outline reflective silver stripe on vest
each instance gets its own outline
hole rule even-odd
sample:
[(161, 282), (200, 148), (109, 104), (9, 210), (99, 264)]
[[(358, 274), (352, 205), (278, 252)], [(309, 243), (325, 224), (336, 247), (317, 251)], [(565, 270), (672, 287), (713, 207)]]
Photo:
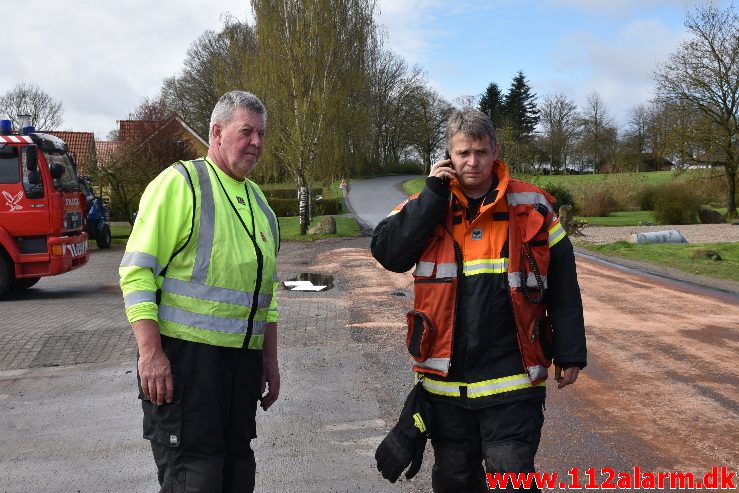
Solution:
[(209, 267), (214, 238), (215, 218), (215, 206), (211, 182), (206, 164), (204, 160), (198, 160), (193, 162), (197, 171), (200, 191), (201, 193), (201, 211), (200, 209), (198, 244), (193, 270), (192, 277), (193, 282), (201, 284), (205, 284)]
[(456, 277), (457, 273), (457, 265), (454, 263), (442, 263), (437, 265), (433, 262), (427, 262), (423, 261), (417, 263), (413, 275), (423, 277), (431, 277), (436, 266), (436, 278), (443, 278)]
[(527, 367), (527, 371), (530, 381), (535, 381), (544, 378), (548, 377), (548, 370), (545, 366), (541, 365), (534, 365), (536, 366)]
[(443, 263), (437, 265), (437, 270), (436, 277), (439, 278), (456, 277), (457, 273), (457, 265), (453, 263)]
[(450, 362), (450, 358), (429, 358), (421, 362), (413, 362), (414, 366), (422, 368), (427, 368), (445, 372), (449, 371)]
[(188, 186), (191, 190), (193, 186), (191, 182), (191, 179), (183, 163), (180, 162), (173, 166), (185, 179)]
[[(479, 398), (532, 387), (531, 381), (526, 373), (518, 374), (505, 377), (470, 383), (458, 382), (452, 382), (436, 380), (420, 373), (416, 375), (426, 391), (434, 394), (452, 397), (461, 397), (462, 393), (460, 388), (465, 387), (467, 399)], [(539, 386), (544, 386), (543, 382), (536, 385)]]
[(413, 275), (416, 276), (427, 277), (432, 276), (435, 263), (431, 262), (425, 262), (419, 261), (416, 265)]
[(134, 305), (145, 302), (149, 302), (156, 303), (156, 293), (149, 291), (136, 291), (128, 294), (124, 296), (124, 304), (126, 309), (127, 309)]
[(544, 195), (536, 192), (517, 192), (515, 193), (507, 193), (506, 198), (509, 206), (541, 204), (546, 206), (549, 211), (553, 212), (552, 207)]
[(256, 200), (263, 213), (269, 222), (272, 235), (275, 246), (275, 253), (277, 253), (278, 248), (279, 244), (278, 235), (278, 231), (274, 214), (267, 204), (263, 201), (261, 197), (254, 189), (251, 185), (249, 185)]
[[(193, 312), (167, 305), (159, 305), (159, 319), (200, 329), (214, 331), (237, 334), (246, 334), (247, 331), (248, 321), (242, 318), (233, 318), (217, 317)], [(264, 333), (267, 323), (267, 321), (253, 321), (253, 334), (260, 335)]]
[(531, 386), (531, 382), (526, 374), (522, 374), (516, 378), (502, 378), (468, 385), (467, 394), (468, 398), (473, 398), (496, 394), (514, 390), (516, 390), (522, 386), (527, 387)]
[(134, 266), (151, 269), (157, 277), (162, 271), (165, 268), (159, 264), (155, 256), (147, 253), (133, 251), (135, 252), (126, 252), (121, 260), (120, 267), (125, 267)]
[(464, 269), (465, 274), (473, 273), (479, 270), (491, 270), (497, 273), (506, 273), (508, 269), (508, 261), (507, 257), (502, 259), (489, 259), (489, 262), (483, 262), (477, 263), (465, 264)]
[[(254, 293), (227, 288), (212, 286), (165, 277), (161, 287), (162, 291), (204, 300), (227, 303), (245, 307), (251, 307)], [(260, 294), (258, 303), (260, 308), (269, 307), (272, 298), (271, 294)]]
[(424, 378), (420, 380), (424, 389), (431, 393), (448, 396), (455, 397), (459, 397), (461, 396), (459, 388), (459, 385), (448, 384), (445, 382), (435, 382)]
[[(509, 284), (511, 288), (521, 288), (521, 281), (520, 272), (509, 272), (508, 275)], [(538, 288), (536, 278), (533, 272), (529, 272), (527, 276), (527, 280), (526, 285), (533, 288)], [(543, 284), (544, 290), (548, 288), (547, 280), (547, 276), (540, 276)]]

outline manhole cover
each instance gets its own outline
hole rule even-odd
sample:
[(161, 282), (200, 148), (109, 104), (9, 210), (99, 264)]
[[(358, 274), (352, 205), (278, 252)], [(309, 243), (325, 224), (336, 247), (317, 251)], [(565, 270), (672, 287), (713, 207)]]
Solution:
[(334, 280), (333, 276), (329, 275), (314, 273), (301, 273), (293, 278), (282, 282), (284, 288), (293, 291), (325, 291), (334, 287)]

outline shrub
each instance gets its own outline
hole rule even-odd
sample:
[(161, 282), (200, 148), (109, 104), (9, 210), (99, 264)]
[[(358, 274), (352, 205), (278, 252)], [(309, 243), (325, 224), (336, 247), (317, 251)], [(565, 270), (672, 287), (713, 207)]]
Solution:
[(268, 202), (275, 214), (279, 217), (283, 217), (298, 216), (299, 208), (298, 200), (295, 198), (290, 199), (282, 198), (268, 198)]
[(694, 188), (687, 184), (673, 184), (662, 185), (656, 188), (654, 195), (654, 216), (657, 222), (661, 224), (694, 224), (698, 222), (698, 214), (701, 203), (701, 198)]
[(543, 187), (543, 191), (544, 190), (556, 198), (555, 209), (559, 209), (562, 205), (571, 205), (575, 210), (576, 208), (575, 201), (573, 195), (570, 190), (566, 187), (560, 184), (550, 183)]
[(654, 211), (654, 199), (657, 187), (651, 185), (647, 185), (640, 190), (637, 194), (637, 201), (641, 211)]
[(619, 210), (619, 203), (611, 189), (603, 188), (601, 189), (592, 191), (584, 195), (580, 200), (579, 215), (586, 216), (605, 217), (618, 210)]

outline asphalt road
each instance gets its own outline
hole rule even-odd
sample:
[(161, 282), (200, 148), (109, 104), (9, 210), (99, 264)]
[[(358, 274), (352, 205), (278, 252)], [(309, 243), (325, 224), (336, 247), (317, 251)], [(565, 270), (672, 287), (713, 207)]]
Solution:
[[(578, 263), (588, 334), (589, 364), (576, 385), (559, 391), (550, 385), (544, 432), (536, 468), (565, 475), (571, 468), (606, 467), (626, 471), (635, 466), (654, 471), (685, 470), (698, 472), (715, 465), (739, 469), (739, 396), (739, 370), (735, 362), (739, 349), (739, 309), (736, 303), (608, 268), (581, 258)], [(306, 272), (334, 275), (335, 288), (319, 293), (280, 292), (280, 361), (283, 385), (280, 401), (269, 412), (259, 412), (255, 446), (258, 464), (257, 492), (430, 492), (431, 451), (416, 479), (389, 485), (374, 470), (373, 451), (396, 418), (411, 382), (406, 350), (404, 321), (412, 285), (411, 275), (387, 273), (368, 254), (369, 238), (283, 244), (278, 267), (281, 280)], [(141, 439), (141, 416), (135, 390), (135, 345), (124, 316), (117, 286), (117, 265), (123, 253), (121, 247), (107, 251), (94, 251), (89, 265), (72, 273), (44, 280), (25, 293), (0, 302), (0, 472), (0, 492), (157, 492), (154, 466), (146, 441)], [(393, 177), (379, 183), (353, 183), (349, 203), (368, 226), (385, 216), (403, 197), (379, 198), (403, 178)], [(376, 210), (373, 214), (358, 210), (368, 200)]]
[(388, 176), (364, 180), (352, 180), (351, 188), (346, 200), (359, 221), (366, 228), (370, 230), (389, 214), (394, 207), (404, 201), (408, 196), (399, 188), (403, 182), (419, 176)]

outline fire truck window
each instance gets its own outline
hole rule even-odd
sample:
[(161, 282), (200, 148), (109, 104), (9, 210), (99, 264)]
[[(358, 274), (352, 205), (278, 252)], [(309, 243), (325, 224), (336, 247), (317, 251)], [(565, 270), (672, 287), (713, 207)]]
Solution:
[(20, 182), (20, 173), (18, 156), (18, 152), (16, 147), (7, 146), (7, 147), (0, 148), (0, 183), (5, 184), (12, 184)]

